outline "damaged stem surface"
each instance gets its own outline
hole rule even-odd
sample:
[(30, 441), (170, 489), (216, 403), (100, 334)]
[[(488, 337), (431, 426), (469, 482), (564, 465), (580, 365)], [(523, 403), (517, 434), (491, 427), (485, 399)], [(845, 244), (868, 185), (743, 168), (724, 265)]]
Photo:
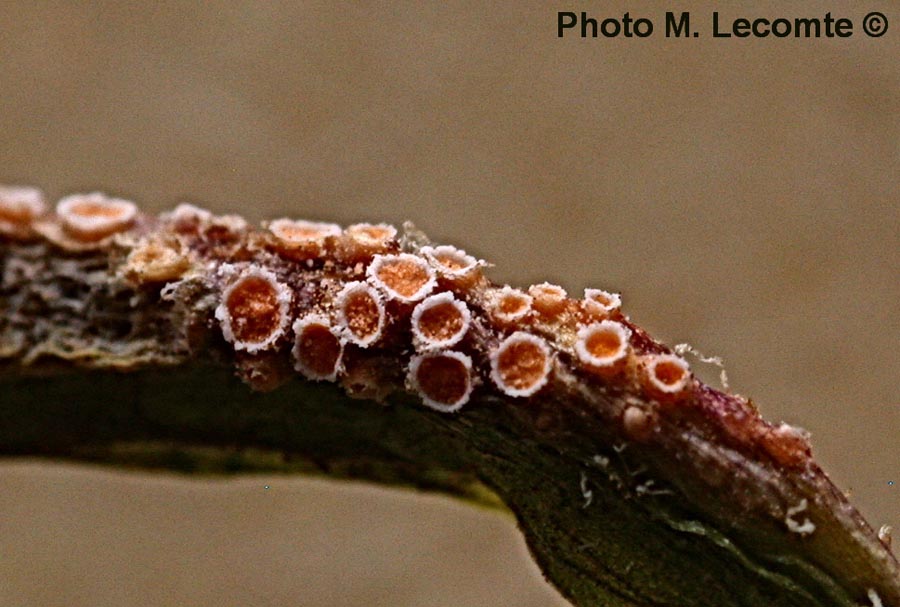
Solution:
[(432, 489), (495, 506), (497, 496), (515, 515), (535, 558), (550, 581), (576, 605), (682, 606), (803, 606), (900, 605), (900, 568), (888, 549), (815, 463), (804, 431), (764, 421), (746, 399), (714, 390), (695, 379), (684, 359), (648, 336), (622, 313), (619, 295), (591, 288), (577, 300), (555, 285), (541, 284), (522, 290), (494, 285), (482, 275), (483, 263), (453, 247), (433, 247), (418, 233), (368, 223), (349, 226), (281, 219), (255, 230), (237, 216), (217, 217), (188, 204), (158, 218), (143, 215), (129, 202), (96, 195), (68, 197), (51, 214), (34, 190), (0, 188), (0, 454), (60, 457), (199, 472), (267, 470), (310, 472)]

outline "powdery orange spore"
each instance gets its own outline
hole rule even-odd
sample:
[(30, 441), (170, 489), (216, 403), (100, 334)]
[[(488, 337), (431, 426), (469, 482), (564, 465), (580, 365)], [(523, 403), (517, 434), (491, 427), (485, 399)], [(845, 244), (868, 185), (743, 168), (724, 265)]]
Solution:
[(137, 206), (131, 201), (108, 197), (98, 192), (88, 194), (78, 194), (65, 197), (57, 203), (56, 211), (65, 232), (74, 239), (85, 242), (95, 242), (130, 228), (137, 216)]
[(371, 283), (384, 293), (388, 298), (408, 303), (419, 301), (429, 294), (436, 284), (434, 271), (424, 259), (411, 254), (404, 253), (396, 255), (376, 255), (367, 270), (367, 275)]
[(445, 292), (428, 297), (416, 306), (411, 316), (411, 322), (414, 340), (417, 346), (424, 349), (445, 348), (451, 347), (460, 341), (468, 329), (471, 319), (471, 315), (465, 303), (456, 299), (451, 293)]
[(567, 293), (561, 286), (545, 283), (529, 286), (529, 293), (533, 299), (532, 307), (543, 317), (550, 319), (557, 317), (565, 311), (568, 304)]
[(456, 351), (445, 351), (415, 356), (411, 361), (409, 371), (409, 383), (420, 396), (425, 405), (442, 412), (451, 412), (459, 410), (469, 399), (472, 389), (472, 362), (469, 356)]
[(339, 322), (348, 340), (355, 344), (365, 348), (377, 341), (382, 335), (385, 319), (384, 305), (378, 292), (365, 282), (351, 282), (346, 285), (337, 296), (336, 301)]
[(26, 236), (31, 233), (31, 222), (46, 212), (46, 205), (41, 191), (35, 188), (16, 186), (0, 186), (0, 234), (17, 237)]
[(534, 335), (520, 331), (514, 333), (501, 342), (500, 347), (490, 355), (492, 381), (506, 394), (515, 397), (528, 397), (540, 390), (548, 381), (551, 368), (551, 359), (549, 347), (544, 340)]
[(607, 320), (581, 327), (578, 332), (575, 348), (578, 359), (585, 365), (596, 369), (610, 368), (624, 361), (628, 354), (631, 331), (619, 322)]
[(293, 325), (294, 337), (294, 345), (292, 349), (292, 353), (294, 360), (294, 368), (309, 379), (317, 381), (324, 380), (334, 382), (341, 369), (344, 341), (337, 329), (331, 326), (329, 319), (325, 315), (311, 314), (295, 321)]
[(252, 266), (246, 270), (223, 291), (222, 300), (216, 311), (216, 318), (220, 321), (225, 339), (234, 345), (235, 349), (253, 353), (270, 348), (283, 333), (288, 321), (288, 313), (292, 295), (290, 289), (278, 281), (273, 272), (257, 266)]

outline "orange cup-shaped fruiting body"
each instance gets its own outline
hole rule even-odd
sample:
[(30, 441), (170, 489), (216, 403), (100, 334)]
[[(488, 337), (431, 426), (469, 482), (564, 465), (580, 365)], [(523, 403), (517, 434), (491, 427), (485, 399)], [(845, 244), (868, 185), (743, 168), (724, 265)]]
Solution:
[(424, 246), (418, 252), (427, 259), (437, 271), (440, 277), (449, 281), (454, 284), (465, 285), (471, 285), (481, 274), (479, 261), (464, 251), (453, 246), (444, 245), (436, 247)]
[(416, 355), (411, 361), (409, 371), (409, 383), (420, 396), (426, 406), (442, 412), (455, 412), (468, 402), (472, 389), (472, 362), (470, 357), (462, 353), (453, 351), (443, 351)]
[(331, 241), (341, 236), (342, 230), (338, 224), (281, 218), (269, 223), (268, 229), (275, 238), (275, 249), (292, 258), (301, 259), (309, 259), (321, 256), (326, 250)]
[(620, 294), (608, 292), (599, 289), (588, 288), (584, 290), (584, 299), (582, 303), (583, 309), (589, 317), (596, 318), (607, 318), (621, 308), (621, 298)]
[(491, 368), (491, 378), (502, 392), (509, 396), (518, 397), (528, 397), (539, 391), (548, 381), (552, 363), (550, 349), (544, 340), (534, 335), (519, 331), (507, 337), (490, 356)]
[(567, 293), (561, 286), (545, 283), (529, 286), (529, 293), (533, 299), (532, 305), (534, 309), (542, 318), (549, 319), (554, 319), (561, 315), (566, 309), (568, 302)]
[(671, 354), (654, 354), (643, 357), (642, 365), (643, 369), (642, 381), (648, 392), (662, 400), (676, 399), (684, 395), (689, 389), (691, 385), (691, 373), (688, 363), (681, 357)]
[(310, 314), (295, 321), (293, 325), (294, 337), (294, 345), (292, 349), (292, 353), (294, 360), (294, 368), (307, 378), (313, 380), (335, 381), (342, 368), (342, 362), (344, 339), (339, 330), (331, 325), (330, 320), (326, 316), (318, 314)]
[(390, 299), (406, 303), (413, 303), (422, 299), (432, 291), (436, 284), (434, 269), (423, 259), (407, 252), (395, 255), (376, 255), (367, 270), (367, 275), (370, 282)]
[(35, 188), (11, 186), (0, 186), (0, 234), (19, 238), (23, 238), (32, 234), (31, 223), (46, 212), (46, 205), (41, 191)]
[(397, 231), (395, 227), (388, 224), (359, 223), (348, 226), (337, 241), (335, 254), (339, 261), (350, 263), (370, 260), (375, 254), (382, 254), (396, 249), (397, 239)]
[(284, 333), (289, 319), (289, 310), (292, 297), (291, 289), (279, 282), (273, 272), (258, 266), (252, 266), (245, 270), (223, 290), (221, 302), (214, 314), (220, 322), (225, 339), (234, 345), (234, 349), (254, 353), (271, 348)]
[(592, 371), (605, 372), (619, 369), (626, 363), (629, 352), (630, 329), (619, 322), (609, 320), (605, 320), (598, 323), (593, 323), (578, 330), (575, 346), (575, 352), (580, 362)]
[(357, 281), (349, 283), (339, 292), (335, 300), (338, 320), (344, 334), (349, 341), (361, 347), (366, 348), (380, 339), (383, 333), (385, 321), (385, 308), (380, 294), (372, 287), (366, 283)]
[(490, 301), (490, 312), (492, 317), (501, 324), (507, 325), (523, 320), (532, 310), (533, 298), (520, 290), (505, 285), (503, 288), (493, 292), (489, 297)]
[(120, 274), (135, 284), (157, 283), (177, 280), (191, 268), (191, 258), (184, 248), (177, 240), (150, 237), (141, 240), (129, 253), (125, 263), (120, 269)]
[(96, 242), (114, 234), (129, 229), (137, 218), (137, 206), (131, 201), (108, 197), (98, 192), (88, 194), (79, 194), (68, 196), (60, 200), (56, 209), (64, 231), (71, 237), (82, 242)]
[(469, 327), (471, 320), (471, 315), (465, 303), (457, 299), (450, 292), (444, 292), (428, 297), (416, 306), (411, 315), (412, 332), (415, 345), (421, 349), (435, 349), (452, 347), (462, 339)]

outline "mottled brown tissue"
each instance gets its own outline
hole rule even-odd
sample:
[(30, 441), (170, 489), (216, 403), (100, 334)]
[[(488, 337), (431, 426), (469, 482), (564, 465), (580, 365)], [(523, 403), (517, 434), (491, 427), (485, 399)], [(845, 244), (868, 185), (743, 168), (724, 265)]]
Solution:
[[(703, 352), (724, 357), (734, 390), (752, 398), (765, 416), (809, 429), (816, 457), (872, 523), (900, 526), (900, 401), (896, 350), (900, 219), (897, 142), (900, 138), (900, 12), (889, 3), (819, 2), (715, 4), (726, 17), (842, 15), (858, 23), (852, 38), (715, 40), (708, 34), (714, 3), (596, 2), (570, 9), (651, 17), (659, 30), (649, 39), (557, 39), (555, 6), (530, 0), (500, 9), (473, 2), (356, 4), (164, 4), (149, 11), (143, 3), (43, 4), (7, 1), (0, 9), (0, 183), (37, 185), (55, 200), (68, 193), (103, 190), (155, 213), (187, 200), (219, 213), (239, 213), (253, 222), (287, 216), (347, 224), (412, 221), (438, 242), (452, 243), (494, 264), (489, 277), (521, 288), (547, 280), (577, 295), (587, 286), (622, 293), (624, 313), (667, 343), (689, 342)], [(191, 481), (165, 476), (125, 474), (67, 465), (4, 462), (0, 468), (0, 554), (0, 604), (18, 605), (532, 605), (565, 604), (540, 579), (510, 521), (438, 498), (302, 479), (266, 478)], [(665, 10), (690, 10), (703, 35), (697, 39), (666, 39), (661, 26)], [(891, 23), (884, 37), (866, 38), (857, 26), (868, 9), (883, 11)], [(714, 385), (719, 371), (691, 360), (693, 369)]]

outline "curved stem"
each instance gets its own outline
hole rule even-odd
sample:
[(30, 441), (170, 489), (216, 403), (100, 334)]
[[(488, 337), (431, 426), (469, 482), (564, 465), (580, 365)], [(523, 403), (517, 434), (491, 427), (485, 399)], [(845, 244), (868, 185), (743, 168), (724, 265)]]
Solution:
[[(595, 377), (566, 354), (566, 326), (542, 333), (559, 351), (552, 378), (534, 397), (521, 399), (489, 389), (489, 367), (478, 367), (473, 397), (460, 413), (447, 414), (425, 407), (402, 386), (409, 335), (397, 332), (395, 346), (358, 351), (340, 386), (306, 381), (292, 371), (286, 341), (269, 353), (236, 352), (223, 339), (214, 315), (223, 286), (209, 259), (251, 260), (258, 233), (210, 222), (203, 236), (187, 240), (193, 256), (164, 281), (147, 280), (135, 267), (135, 252), (177, 236), (169, 223), (153, 224), (135, 237), (76, 251), (49, 242), (0, 243), (0, 395), (0, 455), (37, 455), (197, 473), (261, 470), (322, 474), (437, 490), (495, 508), (502, 504), (512, 511), (543, 573), (576, 605), (655, 606), (855, 606), (877, 597), (886, 605), (900, 605), (900, 569), (895, 558), (812, 459), (802, 432), (762, 421), (749, 403), (692, 380), (680, 400), (638, 389), (629, 381)], [(473, 314), (471, 351), (474, 358), (496, 347), (497, 339), (484, 303), (494, 287), (485, 281), (465, 293)], [(332, 279), (272, 256), (259, 256), (303, 293)], [(622, 317), (637, 355), (652, 358), (668, 351)], [(387, 314), (409, 315), (402, 307), (389, 308)]]

